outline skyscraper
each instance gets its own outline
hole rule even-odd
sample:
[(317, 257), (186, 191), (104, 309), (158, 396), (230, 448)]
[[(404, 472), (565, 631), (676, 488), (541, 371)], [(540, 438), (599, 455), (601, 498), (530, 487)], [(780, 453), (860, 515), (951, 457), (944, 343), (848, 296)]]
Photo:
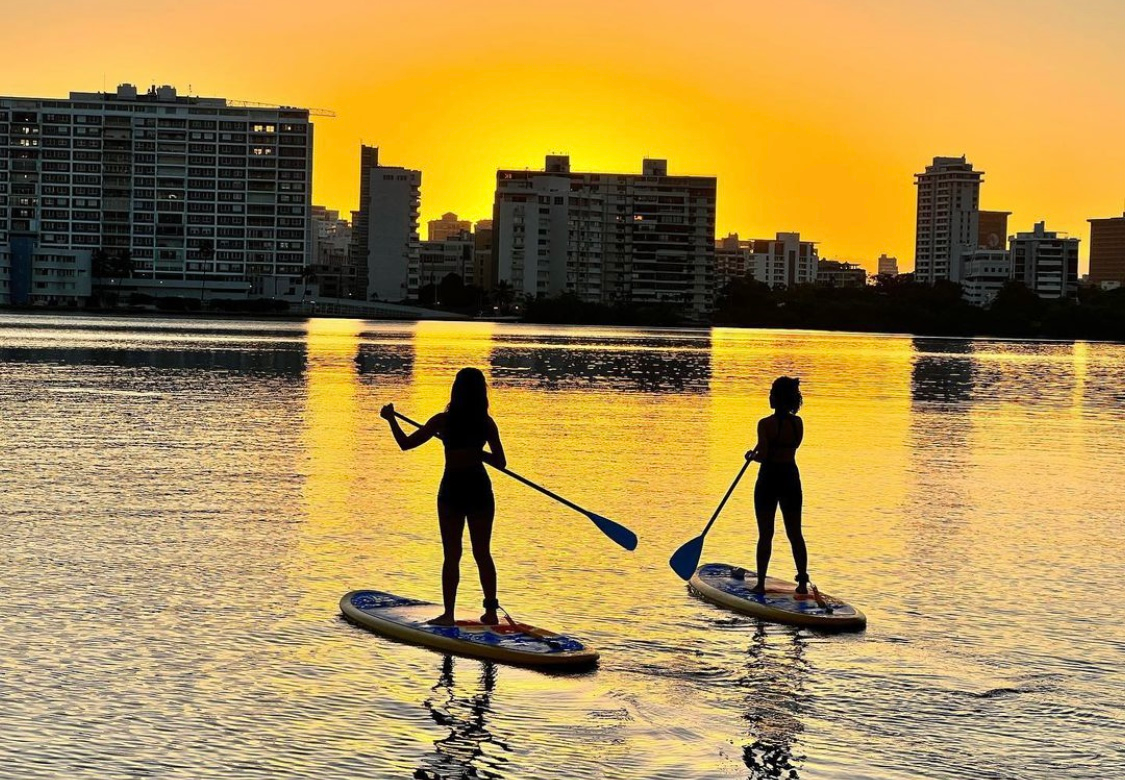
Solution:
[(498, 170), (494, 217), (494, 233), (497, 280), (510, 283), (517, 294), (529, 296), (575, 293), (583, 301), (611, 303), (671, 303), (700, 314), (711, 308), (716, 181), (714, 177), (668, 175), (666, 160), (645, 159), (640, 174), (572, 173), (568, 156), (549, 154), (543, 171)]
[(246, 292), (252, 279), (269, 276), (299, 276), (308, 259), (313, 130), (307, 109), (241, 104), (221, 98), (182, 96), (171, 86), (153, 87), (144, 94), (124, 83), (113, 93), (71, 92), (68, 99), (0, 97), (0, 265), (10, 266), (14, 304), (88, 295), (94, 256), (111, 257), (119, 267), (132, 266), (132, 287), (203, 295), (203, 291)]
[(368, 299), (396, 302), (406, 299), (417, 286), (411, 287), (411, 278), (417, 279), (420, 241), (418, 232), (420, 209), (421, 172), (400, 167), (379, 165), (379, 151), (377, 147), (361, 146), (360, 208), (354, 213), (353, 236), (353, 260), (365, 276)]
[(963, 157), (936, 157), (923, 173), (916, 174), (917, 200), (915, 279), (929, 284), (944, 279), (959, 282), (961, 275), (961, 257), (963, 249), (974, 249), (979, 239), (979, 193), (983, 172), (974, 170), (971, 164)]
[(1088, 219), (1091, 225), (1089, 278), (1092, 284), (1112, 284), (1125, 285), (1125, 213), (1121, 217)]

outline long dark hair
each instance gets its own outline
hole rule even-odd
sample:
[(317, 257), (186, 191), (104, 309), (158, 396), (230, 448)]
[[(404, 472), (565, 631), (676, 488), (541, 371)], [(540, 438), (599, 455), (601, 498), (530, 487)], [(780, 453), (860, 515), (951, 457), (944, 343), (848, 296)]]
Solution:
[(799, 388), (800, 380), (795, 377), (781, 376), (774, 381), (770, 393), (770, 405), (777, 415), (792, 414), (797, 414), (803, 403), (803, 397)]
[(450, 401), (447, 407), (446, 436), (452, 435), (457, 440), (471, 439), (484, 439), (489, 406), (485, 376), (480, 370), (472, 367), (465, 367), (457, 373), (451, 389)]

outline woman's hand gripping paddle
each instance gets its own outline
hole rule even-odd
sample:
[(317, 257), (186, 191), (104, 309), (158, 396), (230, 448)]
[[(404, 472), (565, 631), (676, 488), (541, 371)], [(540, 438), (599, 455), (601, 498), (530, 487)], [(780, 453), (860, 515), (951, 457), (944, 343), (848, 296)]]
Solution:
[(685, 581), (690, 580), (698, 567), (706, 535), (719, 515), (730, 496), (754, 457), (756, 451), (749, 451), (744, 463), (710, 520), (699, 536), (683, 544), (669, 559), (669, 565), (678, 576)]
[[(516, 473), (504, 468), (491, 466), (497, 470), (546, 495), (585, 516), (606, 536), (626, 550), (634, 551), (638, 543), (637, 536), (632, 531), (609, 519), (584, 509), (564, 498)], [(395, 416), (407, 423), (420, 428), (421, 424), (396, 411)]]

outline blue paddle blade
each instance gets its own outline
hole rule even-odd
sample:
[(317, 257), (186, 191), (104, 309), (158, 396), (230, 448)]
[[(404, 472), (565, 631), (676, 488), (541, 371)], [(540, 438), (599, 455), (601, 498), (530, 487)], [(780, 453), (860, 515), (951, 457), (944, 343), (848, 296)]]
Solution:
[(637, 547), (638, 541), (637, 536), (632, 531), (617, 523), (594, 513), (586, 513), (588, 517), (607, 537), (625, 549), (631, 551)]
[(698, 566), (703, 547), (704, 537), (699, 536), (683, 544), (669, 559), (669, 565), (680, 578), (686, 581), (690, 580)]

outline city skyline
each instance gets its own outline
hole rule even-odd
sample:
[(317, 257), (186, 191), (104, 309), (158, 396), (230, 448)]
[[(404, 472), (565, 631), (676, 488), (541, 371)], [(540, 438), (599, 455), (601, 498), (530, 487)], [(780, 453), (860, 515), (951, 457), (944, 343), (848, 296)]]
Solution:
[[(1114, 76), (1125, 64), (1125, 55), (1112, 46), (1125, 9), (1109, 2), (1088, 2), (1077, 12), (1054, 0), (1037, 4), (1035, 15), (1011, 0), (988, 3), (834, 4), (801, 3), (782, 9), (756, 3), (716, 3), (683, 16), (675, 4), (622, 2), (587, 13), (554, 14), (502, 1), (466, 9), (444, 2), (416, 3), (407, 8), (343, 3), (337, 15), (310, 26), (307, 11), (281, 0), (269, 18), (206, 0), (188, 7), (151, 4), (142, 19), (131, 2), (110, 0), (97, 8), (60, 0), (12, 11), (0, 39), (18, 62), (48, 48), (61, 53), (38, 66), (8, 74), (5, 94), (63, 96), (73, 89), (112, 89), (118, 82), (173, 84), (184, 92), (334, 109), (338, 117), (316, 120), (313, 201), (348, 214), (359, 203), (354, 157), (361, 141), (382, 147), (387, 163), (424, 171), (422, 222), (452, 210), (469, 221), (490, 217), (496, 169), (538, 168), (545, 151), (567, 152), (581, 169), (630, 172), (638, 156), (675, 159), (678, 173), (718, 176), (717, 234), (767, 235), (791, 229), (821, 241), (822, 256), (857, 261), (870, 269), (883, 252), (913, 265), (914, 175), (929, 158), (964, 154), (987, 173), (980, 208), (1011, 211), (1010, 230), (1025, 230), (1040, 220), (1081, 239), (1081, 272), (1087, 271), (1089, 219), (1120, 215), (1125, 191), (1125, 152), (1118, 143), (1125, 119)], [(1046, 108), (1067, 122), (1029, 122)], [(111, 19), (115, 25), (114, 47), (98, 43)], [(127, 38), (115, 29), (120, 18), (131, 19)], [(197, 57), (199, 40), (208, 40), (208, 57)], [(558, 45), (528, 45), (547, 36)], [(938, 46), (953, 57), (929, 57)], [(777, 41), (795, 44), (782, 56)]]

